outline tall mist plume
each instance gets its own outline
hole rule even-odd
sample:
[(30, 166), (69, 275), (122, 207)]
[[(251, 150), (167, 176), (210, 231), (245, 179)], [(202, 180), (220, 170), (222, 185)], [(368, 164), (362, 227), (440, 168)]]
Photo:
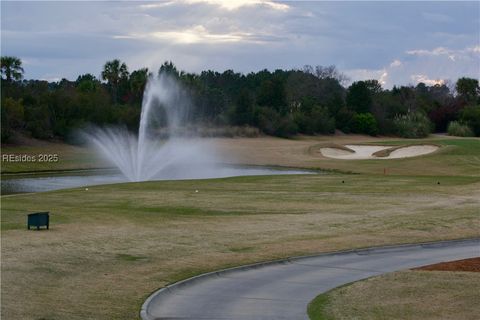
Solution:
[(138, 134), (134, 134), (125, 128), (113, 127), (104, 128), (94, 127), (83, 133), (88, 141), (106, 161), (118, 168), (129, 181), (143, 181), (161, 178), (197, 178), (202, 176), (202, 172), (212, 170), (217, 160), (212, 145), (206, 144), (195, 137), (183, 137), (181, 133), (191, 110), (191, 104), (187, 93), (174, 78), (163, 73), (157, 76), (149, 76), (143, 97)]

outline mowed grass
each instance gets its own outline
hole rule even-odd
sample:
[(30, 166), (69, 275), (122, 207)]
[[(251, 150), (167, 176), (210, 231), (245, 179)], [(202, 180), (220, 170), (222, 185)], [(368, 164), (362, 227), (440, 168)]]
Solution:
[[(478, 236), (480, 196), (480, 177), (445, 177), (437, 185), (437, 179), (430, 177), (336, 175), (314, 175), (247, 177), (211, 180), (154, 182), (111, 185), (36, 194), (2, 197), (2, 316), (6, 319), (137, 319), (140, 305), (149, 293), (166, 284), (199, 273), (220, 268), (258, 261), (319, 252), (375, 245), (460, 238)], [(49, 231), (27, 231), (25, 227), (26, 212), (39, 210), (51, 210), (52, 225)]]
[[(376, 163), (325, 159), (311, 152), (311, 146), (323, 143), (322, 138), (293, 140), (262, 138), (258, 139), (219, 140), (219, 147), (241, 163), (327, 168), (329, 163), (337, 170), (371, 173), (248, 177), (204, 180), (149, 182), (98, 186), (34, 194), (2, 196), (2, 300), (1, 317), (7, 319), (136, 319), (141, 305), (148, 295), (161, 286), (200, 273), (231, 266), (298, 255), (376, 245), (463, 238), (479, 236), (480, 224), (480, 177), (478, 171), (478, 140), (445, 140), (453, 144), (434, 154), (419, 158), (407, 166), (400, 160), (387, 160), (391, 166), (399, 166), (396, 174), (383, 175), (381, 160)], [(51, 227), (49, 231), (26, 231), (26, 213), (33, 211), (51, 211)], [(440, 168), (421, 167), (421, 158)], [(368, 143), (370, 138), (361, 138), (359, 142)], [(438, 169), (442, 175), (432, 175)]]
[[(203, 139), (208, 143), (214, 144), (216, 152), (219, 156), (217, 160), (222, 163), (294, 167), (301, 168), (313, 168), (356, 173), (383, 174), (384, 170), (391, 175), (425, 175), (440, 176), (453, 175), (480, 176), (480, 138), (455, 138), (443, 136), (433, 136), (428, 139), (405, 139), (347, 135), (338, 136), (299, 137), (295, 139), (283, 139), (270, 137), (252, 138), (219, 138)], [(43, 143), (42, 145), (15, 147), (2, 147), (2, 155), (16, 154), (21, 155), (58, 154), (59, 162), (10, 162), (2, 161), (1, 173), (9, 173), (53, 171), (96, 168), (107, 166), (87, 148), (75, 147), (58, 143)], [(418, 157), (399, 159), (359, 160), (342, 160), (326, 158), (322, 156), (319, 150), (321, 146), (333, 144), (341, 145), (350, 144), (410, 145), (415, 144), (434, 144), (440, 146), (439, 150), (432, 154)]]
[[(385, 171), (390, 175), (419, 175), (442, 176), (453, 175), (480, 176), (480, 138), (461, 139), (445, 137), (434, 137), (427, 139), (412, 139), (378, 138), (359, 136), (341, 136), (329, 137), (321, 136), (315, 138), (307, 137), (296, 140), (290, 140), (269, 138), (265, 140), (259, 139), (243, 139), (237, 144), (222, 140), (218, 142), (223, 153), (235, 155), (234, 160), (244, 163), (263, 165), (278, 165), (309, 168), (315, 168), (346, 172), (370, 174), (381, 174)], [(389, 145), (396, 146), (401, 145), (432, 144), (441, 147), (436, 152), (422, 156), (400, 159), (342, 160), (323, 157), (320, 151), (320, 147), (331, 145), (332, 143), (340, 145), (353, 144)], [(250, 150), (259, 150), (252, 154)]]
[[(73, 146), (61, 143), (57, 143), (39, 142), (38, 145), (30, 146), (2, 146), (1, 151), (1, 173), (13, 173), (36, 172), (52, 171), (73, 170), (89, 169), (101, 167), (105, 167), (107, 165), (99, 160), (92, 152), (86, 148)], [(35, 161), (10, 161), (5, 157), (11, 155), (18, 156), (27, 155), (25, 156), (35, 157)], [(58, 159), (55, 161), (53, 155), (57, 155)]]
[(480, 299), (480, 274), (473, 272), (417, 271), (402, 271), (368, 279), (335, 289), (319, 296), (309, 304), (308, 313), (311, 320), (331, 320), (352, 319), (352, 315), (357, 319), (398, 319), (405, 320), (423, 319), (427, 320), (448, 319), (477, 320), (480, 312), (480, 307), (478, 303)]

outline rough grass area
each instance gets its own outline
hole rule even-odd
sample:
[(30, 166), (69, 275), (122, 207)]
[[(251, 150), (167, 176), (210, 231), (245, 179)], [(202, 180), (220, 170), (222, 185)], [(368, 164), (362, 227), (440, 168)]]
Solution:
[[(309, 168), (318, 168), (346, 172), (374, 174), (383, 174), (384, 170), (391, 175), (406, 175), (457, 176), (461, 175), (470, 176), (480, 176), (480, 138), (472, 138), (433, 137), (429, 139), (398, 139), (376, 138), (361, 136), (346, 136), (326, 137), (322, 136), (315, 139), (310, 137), (297, 140), (290, 140), (270, 138), (248, 139), (240, 139), (240, 143), (233, 143), (220, 139), (218, 143), (225, 154), (233, 155), (236, 160), (243, 163), (262, 165), (278, 165)], [(377, 145), (392, 145), (392, 147), (406, 145), (424, 144), (438, 145), (440, 149), (430, 154), (416, 157), (401, 159), (342, 160), (323, 157), (318, 149), (324, 146), (333, 145), (358, 144), (362, 143)], [(253, 152), (253, 150), (262, 150)]]
[[(366, 246), (478, 236), (480, 196), (480, 177), (444, 177), (438, 186), (436, 178), (424, 177), (345, 175), (329, 175), (315, 175), (248, 177), (195, 181), (169, 181), (110, 185), (35, 194), (2, 197), (2, 319), (137, 319), (140, 305), (149, 293), (166, 284), (199, 273), (225, 267), (289, 256)], [(51, 210), (51, 229), (47, 231), (27, 231), (25, 226), (26, 212)]]
[(372, 278), (334, 289), (317, 297), (309, 304), (308, 313), (311, 320), (368, 319), (399, 319), (403, 320), (414, 319), (436, 320), (441, 319), (453, 319), (472, 320), (477, 319), (480, 312), (480, 290), (480, 274), (472, 272), (418, 271), (403, 271)]
[[(2, 146), (1, 151), (1, 174), (10, 173), (36, 172), (73, 170), (97, 168), (107, 166), (93, 155), (92, 152), (85, 148), (72, 146), (60, 143), (50, 143), (44, 142), (39, 145), (29, 146)], [(35, 157), (35, 161), (8, 161), (5, 157), (10, 155)], [(54, 161), (53, 155), (58, 155), (58, 161)]]
[[(206, 180), (150, 182), (99, 186), (33, 194), (2, 196), (1, 234), (2, 246), (2, 278), (1, 319), (135, 319), (144, 300), (151, 292), (164, 285), (200, 273), (226, 267), (290, 256), (376, 245), (463, 238), (478, 236), (480, 223), (480, 139), (435, 139), (418, 141), (422, 143), (438, 143), (443, 147), (432, 155), (402, 160), (375, 160), (345, 161), (326, 159), (319, 154), (310, 152), (311, 146), (328, 141), (325, 137), (291, 140), (268, 138), (244, 139), (214, 139), (227, 162), (331, 169), (363, 174), (347, 174), (246, 177)], [(26, 214), (33, 211), (51, 211), (51, 229), (47, 231), (26, 231)], [(334, 138), (333, 143), (379, 143), (380, 139), (348, 136)], [(76, 151), (72, 151), (72, 166), (63, 163), (54, 169), (77, 167)], [(404, 140), (387, 140), (382, 143), (405, 144)], [(381, 174), (388, 162), (388, 175)], [(9, 168), (23, 172), (24, 167)]]
[[(269, 137), (251, 138), (211, 138), (206, 140), (215, 144), (218, 152), (221, 156), (218, 160), (225, 163), (279, 166), (306, 168), (316, 168), (346, 172), (377, 174), (383, 174), (384, 170), (392, 175), (427, 175), (440, 176), (453, 175), (480, 176), (480, 138), (472, 138), (434, 137), (427, 139), (416, 139), (379, 138), (347, 135), (339, 136), (300, 137), (294, 140)], [(2, 147), (2, 154), (23, 154), (36, 155), (44, 153), (59, 155), (59, 161), (54, 163), (32, 163), (28, 162), (20, 163), (14, 163), (2, 161), (2, 173), (34, 172), (50, 170), (67, 170), (105, 167), (105, 163), (100, 162), (88, 149), (59, 144), (46, 143), (40, 146)], [(417, 144), (431, 144), (440, 146), (439, 150), (431, 154), (417, 157), (402, 159), (342, 160), (327, 158), (322, 156), (319, 150), (321, 146), (333, 146), (342, 148), (345, 144), (363, 144), (361, 143), (398, 146)]]

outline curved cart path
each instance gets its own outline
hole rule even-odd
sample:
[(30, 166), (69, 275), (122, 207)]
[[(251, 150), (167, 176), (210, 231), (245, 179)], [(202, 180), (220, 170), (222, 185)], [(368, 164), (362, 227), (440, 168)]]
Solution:
[(292, 258), (287, 260), (235, 268), (206, 274), (174, 284), (159, 290), (147, 299), (142, 308), (141, 315), (144, 320), (161, 319), (194, 319), (263, 320), (303, 320), (308, 319), (306, 312), (308, 303), (319, 294), (346, 283), (389, 272), (446, 261), (462, 259), (480, 256), (480, 239), (450, 241), (420, 244), (380, 247), (331, 253), (308, 257)]

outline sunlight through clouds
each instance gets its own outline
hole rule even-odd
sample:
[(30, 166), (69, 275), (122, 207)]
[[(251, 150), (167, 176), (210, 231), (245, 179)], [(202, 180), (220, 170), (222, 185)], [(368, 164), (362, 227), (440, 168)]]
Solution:
[(216, 34), (210, 33), (203, 25), (199, 25), (189, 29), (178, 31), (160, 31), (151, 33), (147, 36), (150, 36), (159, 39), (175, 42), (188, 44), (197, 43), (207, 43), (230, 42), (236, 42), (248, 39), (252, 35), (248, 33), (234, 33)]
[(217, 34), (209, 32), (203, 25), (198, 25), (188, 29), (180, 30), (159, 31), (146, 33), (143, 34), (137, 33), (126, 35), (116, 35), (112, 37), (115, 39), (143, 39), (153, 41), (159, 40), (168, 41), (169, 43), (190, 44), (202, 43), (207, 44), (224, 43), (245, 41), (258, 43), (262, 42), (259, 38), (255, 38), (252, 33), (242, 32), (237, 32)]
[(185, 0), (186, 3), (206, 3), (216, 5), (228, 10), (234, 10), (238, 9), (242, 7), (251, 6), (257, 6), (259, 5), (268, 7), (275, 10), (286, 11), (290, 8), (288, 4), (271, 1), (265, 0)]
[(192, 73), (209, 69), (221, 72), (229, 68), (246, 74), (250, 71), (301, 68), (305, 65), (335, 65), (353, 80), (377, 79), (387, 88), (395, 84), (408, 84), (420, 80), (455, 79), (461, 76), (477, 77), (480, 63), (480, 31), (478, 27), (480, 3), (411, 2), (382, 4), (371, 2), (340, 2), (245, 0), (228, 1), (212, 0), (138, 1), (52, 2), (2, 2), (2, 54), (18, 56), (25, 61), (34, 61), (26, 71), (25, 78), (49, 78), (53, 77), (75, 79), (82, 71), (98, 75), (105, 61), (115, 58), (123, 60), (132, 68), (157, 68), (163, 61), (171, 60), (181, 69)]
[(414, 82), (416, 84), (420, 83), (424, 83), (429, 86), (440, 85), (446, 84), (444, 83), (447, 82), (443, 79), (431, 79), (426, 75), (422, 74), (418, 74), (416, 75), (412, 75), (411, 78)]
[(145, 9), (162, 8), (176, 3), (195, 4), (208, 4), (216, 6), (220, 8), (232, 11), (244, 7), (260, 6), (264, 6), (272, 9), (281, 11), (285, 11), (289, 10), (290, 6), (286, 4), (272, 1), (264, 0), (178, 0), (176, 1), (169, 1), (165, 2), (144, 4), (140, 5), (140, 8)]

